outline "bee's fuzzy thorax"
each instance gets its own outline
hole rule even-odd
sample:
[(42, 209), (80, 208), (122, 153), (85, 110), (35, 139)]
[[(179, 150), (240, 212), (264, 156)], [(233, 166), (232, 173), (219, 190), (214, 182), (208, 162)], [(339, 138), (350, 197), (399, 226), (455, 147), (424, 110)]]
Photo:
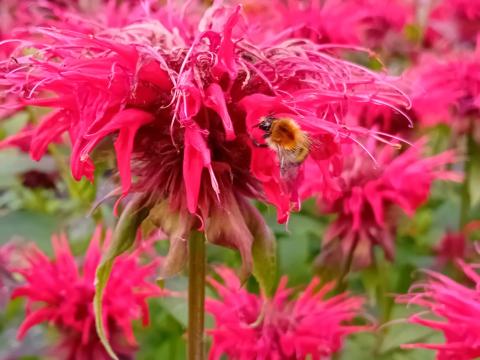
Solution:
[(287, 118), (280, 118), (272, 124), (270, 139), (270, 141), (276, 145), (281, 147), (287, 150), (294, 150), (298, 146), (299, 142), (304, 142), (305, 136), (299, 126), (294, 120)]
[[(269, 119), (268, 130), (266, 130), (264, 137), (267, 145), (277, 153), (282, 171), (283, 176), (284, 175), (288, 174), (288, 177), (295, 177), (296, 171), (290, 171), (293, 169), (298, 169), (298, 165), (304, 162), (309, 153), (310, 144), (308, 136), (294, 120), (290, 118), (272, 118)], [(262, 120), (262, 125), (266, 121)]]

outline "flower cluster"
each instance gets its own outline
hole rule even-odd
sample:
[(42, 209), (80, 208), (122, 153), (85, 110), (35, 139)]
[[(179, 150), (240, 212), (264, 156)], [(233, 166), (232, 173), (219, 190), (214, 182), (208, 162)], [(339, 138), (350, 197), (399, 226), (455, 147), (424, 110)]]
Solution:
[[(414, 15), (412, 5), (402, 1), (393, 1), (388, 4), (380, 3), (370, 0), (328, 0), (321, 3), (314, 1), (293, 1), (285, 2), (277, 1), (242, 1), (247, 19), (250, 25), (249, 29), (256, 40), (267, 42), (274, 40), (296, 37), (307, 38), (312, 41), (324, 44), (338, 44), (352, 46), (364, 46), (370, 48), (377, 48), (381, 45), (389, 47), (394, 34), (400, 32), (406, 24), (412, 21)], [(263, 28), (267, 31), (257, 31)]]
[[(50, 259), (40, 250), (33, 246), (24, 253), (27, 265), (14, 271), (25, 279), (25, 284), (17, 287), (12, 294), (13, 298), (23, 297), (27, 299), (26, 316), (18, 331), (18, 338), (22, 339), (30, 328), (41, 323), (47, 322), (59, 331), (60, 340), (55, 355), (63, 359), (110, 359), (96, 334), (93, 306), (95, 272), (101, 258), (102, 248), (108, 245), (112, 233), (107, 232), (103, 247), (100, 245), (101, 237), (101, 229), (97, 228), (84, 258), (82, 266), (78, 266), (71, 252), (67, 239), (64, 235), (54, 236), (52, 242), (55, 254), (54, 258)], [(131, 324), (133, 320), (141, 319), (144, 325), (148, 324), (149, 314), (146, 299), (167, 294), (148, 280), (155, 272), (158, 265), (158, 259), (142, 266), (139, 261), (139, 251), (127, 256), (119, 257), (115, 264), (103, 298), (103, 312), (110, 342), (117, 353), (127, 357), (135, 351), (136, 343)]]
[(5, 92), (19, 96), (22, 104), (46, 107), (53, 109), (33, 130), (29, 151), (33, 159), (41, 159), (49, 144), (67, 132), (72, 146), (71, 168), (74, 179), (85, 177), (93, 181), (95, 166), (91, 155), (98, 144), (113, 139), (121, 185), (116, 193), (121, 199), (132, 193), (141, 194), (143, 207), (151, 208), (149, 219), (169, 234), (172, 240), (170, 259), (174, 259), (178, 270), (186, 254), (185, 238), (192, 227), (203, 228), (209, 241), (239, 249), (247, 273), (251, 267), (251, 246), (263, 221), (246, 199), (253, 198), (276, 205), (279, 222), (287, 221), (289, 212), (299, 207), (298, 189), (303, 179), (303, 165), (284, 176), (276, 151), (255, 146), (260, 119), (272, 114), (293, 119), (317, 146), (312, 148), (304, 166), (319, 166), (327, 188), (341, 166), (343, 146), (371, 136), (369, 130), (362, 128), (349, 129), (342, 119), (344, 109), (354, 103), (372, 103), (398, 110), (409, 103), (404, 94), (392, 84), (387, 76), (374, 73), (355, 64), (334, 57), (319, 45), (304, 39), (279, 41), (266, 46), (238, 37), (242, 26), (241, 7), (223, 7), (214, 5), (196, 22), (195, 17), (165, 16), (163, 12), (150, 9), (142, 19), (118, 28), (100, 26), (89, 34), (68, 29), (36, 27), (27, 38), (17, 40), (20, 44), (12, 53), (16, 61), (6, 60), (0, 64), (1, 85)]
[[(353, 286), (368, 293), (368, 302), (386, 323), (397, 312), (386, 294), (405, 292), (410, 284), (405, 272), (429, 265), (428, 280), (398, 300), (428, 308), (441, 322), (417, 314), (409, 320), (443, 332), (446, 343), (406, 345), (437, 350), (439, 359), (468, 359), (479, 357), (480, 332), (476, 324), (479, 275), (466, 263), (474, 257), (471, 243), (480, 211), (476, 178), (480, 172), (480, 60), (480, 0), (391, 1), (359, 0), (217, 0), (213, 1), (101, 0), (0, 0), (0, 150), (14, 146), (37, 162), (45, 156), (60, 170), (47, 177), (33, 166), (24, 172), (6, 168), (23, 200), (11, 207), (8, 185), (0, 184), (0, 226), (5, 213), (19, 217), (32, 210), (22, 196), (40, 202), (53, 198), (77, 215), (84, 191), (91, 181), (87, 202), (97, 197), (91, 213), (97, 219), (115, 218), (116, 226), (101, 245), (101, 230), (97, 229), (81, 266), (77, 266), (65, 236), (54, 237), (54, 260), (34, 247), (25, 256), (27, 263), (11, 277), (11, 247), (0, 247), (0, 291), (10, 297), (12, 279), (25, 279), (12, 296), (27, 298), (26, 317), (17, 334), (22, 339), (32, 326), (47, 322), (59, 331), (61, 357), (75, 359), (132, 357), (136, 346), (131, 321), (148, 318), (147, 298), (171, 294), (154, 287), (149, 277), (157, 272), (163, 280), (182, 271), (189, 258), (190, 285), (203, 281), (203, 241), (239, 251), (239, 275), (224, 267), (215, 269), (222, 280), (208, 279), (219, 298), (207, 300), (207, 310), (214, 318), (210, 359), (320, 359), (336, 357), (347, 335), (370, 327), (357, 325), (356, 317), (362, 314), (363, 299), (344, 292), (330, 297), (326, 294)], [(127, 256), (122, 254), (138, 237), (157, 238), (159, 233), (170, 241), (165, 260), (142, 265), (139, 258), (142, 248)], [(296, 273), (296, 260), (303, 279), (314, 269), (324, 278), (338, 275), (336, 288), (314, 278), (303, 292), (288, 288), (285, 275), (274, 294), (278, 253), (281, 271)], [(290, 232), (271, 231), (263, 215), (273, 207), (277, 221), (299, 238), (276, 242), (274, 234), (287, 238)], [(189, 287), (190, 308), (201, 303), (204, 288)], [(241, 286), (252, 272), (260, 287), (256, 294)], [(452, 271), (451, 262), (458, 262), (462, 271), (451, 278), (431, 270)], [(201, 331), (188, 325), (189, 345), (200, 339)], [(432, 184), (439, 179), (462, 184), (445, 184), (431, 196)], [(303, 247), (286, 261), (282, 259), (299, 240)], [(384, 338), (372, 353), (383, 358)], [(401, 227), (416, 215), (407, 232)], [(225, 261), (215, 250), (207, 255)], [(462, 284), (474, 281), (475, 289)]]
[(480, 336), (480, 330), (478, 324), (480, 317), (479, 291), (480, 277), (476, 271), (477, 265), (470, 265), (459, 259), (458, 265), (468, 279), (474, 283), (475, 287), (466, 286), (455, 281), (442, 274), (434, 272), (427, 272), (429, 279), (425, 284), (415, 286), (418, 290), (408, 295), (400, 296), (399, 301), (418, 305), (427, 309), (439, 319), (430, 319), (424, 315), (413, 315), (409, 321), (442, 332), (445, 337), (445, 343), (433, 344), (422, 343), (403, 345), (407, 348), (425, 348), (437, 351), (437, 359), (442, 360), (456, 359), (461, 360), (477, 359), (480, 355), (480, 345), (478, 340)]
[(419, 64), (410, 71), (408, 75), (412, 80), (412, 98), (416, 114), (424, 125), (429, 126), (441, 123), (450, 125), (458, 132), (464, 133), (469, 131), (470, 121), (478, 116), (480, 105), (480, 70), (479, 55), (475, 53), (460, 53), (451, 55), (445, 59), (439, 60), (433, 55), (425, 55), (420, 59)]
[(431, 12), (430, 20), (428, 25), (426, 37), (427, 44), (442, 49), (450, 49), (461, 44), (474, 44), (477, 39), (478, 32), (480, 29), (479, 21), (480, 17), (480, 3), (476, 0), (444, 0), (436, 3)]
[[(433, 180), (442, 179), (458, 180), (458, 174), (444, 170), (444, 166), (455, 161), (454, 153), (449, 151), (435, 156), (425, 158), (421, 157), (425, 146), (425, 139), (418, 142), (396, 157), (394, 148), (373, 143), (369, 149), (354, 149), (351, 155), (345, 157), (345, 163), (337, 193), (326, 196), (320, 184), (313, 181), (304, 190), (304, 196), (308, 197), (312, 194), (318, 194), (318, 201), (320, 208), (324, 213), (338, 215), (330, 225), (324, 238), (322, 258), (331, 264), (353, 256), (356, 267), (365, 267), (371, 263), (374, 245), (379, 245), (385, 252), (387, 258), (392, 259), (394, 255), (394, 242), (398, 215), (396, 210), (401, 209), (406, 214), (412, 216), (417, 208), (427, 200)], [(368, 158), (368, 153), (372, 153), (372, 158)]]
[(351, 325), (352, 320), (361, 314), (363, 301), (360, 297), (352, 297), (345, 293), (325, 299), (326, 295), (332, 290), (334, 284), (319, 286), (319, 279), (313, 279), (305, 290), (292, 300), (293, 290), (286, 287), (287, 279), (282, 279), (274, 296), (269, 298), (251, 293), (241, 287), (240, 281), (230, 269), (217, 267), (217, 272), (223, 280), (223, 284), (212, 278), (208, 281), (220, 296), (219, 300), (207, 299), (206, 309), (215, 319), (216, 327), (208, 332), (214, 338), (209, 359), (218, 360), (223, 355), (227, 355), (229, 359), (244, 360), (256, 358), (268, 360), (279, 359), (306, 359), (310, 357), (314, 359), (327, 358), (341, 349), (343, 339), (349, 334), (367, 329), (365, 326)]

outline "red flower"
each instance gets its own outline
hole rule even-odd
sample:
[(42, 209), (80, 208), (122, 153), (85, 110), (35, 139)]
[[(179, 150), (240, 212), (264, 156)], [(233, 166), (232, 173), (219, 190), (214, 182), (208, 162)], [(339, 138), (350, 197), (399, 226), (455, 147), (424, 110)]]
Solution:
[[(35, 246), (25, 255), (29, 266), (15, 270), (25, 278), (25, 285), (18, 287), (13, 293), (13, 298), (22, 297), (27, 298), (27, 315), (18, 331), (18, 339), (23, 338), (28, 330), (35, 325), (46, 322), (52, 325), (59, 331), (61, 340), (58, 346), (61, 352), (55, 355), (63, 359), (109, 359), (96, 333), (93, 309), (94, 284), (95, 272), (101, 258), (102, 250), (100, 246), (101, 231), (98, 227), (92, 239), (81, 267), (77, 266), (65, 236), (53, 237), (52, 242), (56, 256), (52, 261)], [(146, 280), (153, 275), (159, 262), (154, 261), (147, 265), (140, 265), (139, 260), (139, 252), (118, 258), (115, 264), (105, 292), (103, 307), (104, 320), (112, 346), (118, 354), (128, 355), (133, 353), (136, 344), (131, 324), (132, 320), (142, 319), (144, 325), (148, 324), (148, 310), (146, 298), (162, 295), (160, 289)], [(109, 231), (104, 243), (108, 244), (110, 237)]]
[(437, 350), (437, 360), (464, 360), (477, 359), (480, 355), (480, 296), (479, 292), (480, 286), (480, 277), (475, 270), (479, 265), (469, 265), (459, 259), (457, 262), (469, 280), (476, 285), (472, 288), (461, 284), (442, 274), (428, 271), (429, 279), (426, 283), (413, 287), (419, 291), (398, 297), (398, 301), (418, 305), (427, 309), (439, 319), (426, 318), (421, 314), (410, 317), (410, 322), (424, 326), (443, 333), (445, 339), (444, 343), (434, 344), (423, 343), (407, 344), (402, 347), (407, 348), (424, 348)]
[(143, 20), (120, 29), (105, 28), (91, 36), (72, 31), (37, 28), (34, 40), (24, 41), (17, 54), (26, 46), (33, 55), (16, 56), (18, 63), (3, 62), (0, 85), (23, 96), (23, 103), (55, 109), (36, 127), (30, 147), (30, 155), (37, 160), (44, 154), (49, 143), (62, 134), (68, 133), (72, 145), (71, 168), (75, 179), (86, 177), (93, 180), (94, 166), (91, 155), (96, 146), (106, 138), (113, 138), (121, 184), (119, 192), (124, 197), (131, 193), (143, 194), (145, 207), (151, 207), (150, 219), (167, 232), (173, 241), (169, 258), (179, 266), (185, 258), (188, 232), (195, 226), (204, 229), (209, 241), (239, 249), (244, 261), (244, 270), (249, 272), (251, 265), (251, 246), (260, 229), (266, 226), (246, 198), (255, 198), (277, 206), (279, 222), (285, 222), (290, 211), (299, 207), (298, 187), (302, 181), (302, 165), (287, 179), (281, 174), (278, 157), (274, 150), (255, 147), (251, 138), (260, 135), (254, 131), (261, 118), (270, 114), (293, 118), (316, 144), (306, 162), (321, 165), (326, 178), (334, 176), (331, 169), (341, 166), (341, 143), (351, 143), (354, 136), (371, 136), (367, 129), (348, 130), (342, 122), (343, 111), (351, 102), (372, 103), (396, 109), (409, 103), (384, 75), (377, 75), (357, 65), (337, 59), (323, 52), (322, 47), (304, 40), (291, 40), (270, 45), (258, 45), (237, 37), (237, 23), (241, 22), (240, 7), (232, 9), (215, 6), (207, 11), (198, 23), (190, 23), (169, 8), (167, 17), (163, 8), (146, 15)]
[(209, 358), (213, 360), (219, 359), (224, 355), (233, 360), (247, 360), (251, 359), (266, 360), (294, 359), (298, 360), (310, 358), (315, 359), (328, 358), (341, 348), (344, 336), (367, 328), (362, 326), (345, 325), (361, 313), (363, 300), (358, 297), (348, 297), (347, 293), (325, 299), (326, 294), (332, 290), (333, 283), (319, 288), (319, 279), (313, 279), (307, 288), (294, 299), (291, 299), (293, 290), (286, 288), (286, 278), (282, 279), (274, 296), (270, 299), (247, 292), (241, 285), (239, 280), (232, 271), (226, 268), (220, 268), (216, 270), (225, 283), (223, 285), (213, 279), (209, 280), (219, 295), (221, 300), (207, 299), (206, 310), (215, 318), (216, 326), (207, 332), (214, 338)]
[[(454, 161), (456, 156), (450, 151), (432, 157), (422, 158), (421, 154), (426, 142), (421, 140), (394, 159), (395, 151), (391, 146), (364, 149), (355, 149), (346, 160), (338, 192), (326, 197), (322, 189), (316, 182), (314, 173), (310, 175), (312, 182), (304, 188), (304, 196), (317, 192), (321, 209), (326, 213), (337, 214), (336, 220), (329, 226), (323, 242), (324, 256), (333, 257), (333, 261), (347, 258), (350, 253), (354, 258), (356, 266), (363, 267), (371, 264), (374, 244), (382, 247), (388, 258), (392, 259), (394, 255), (394, 243), (396, 222), (393, 210), (400, 208), (408, 215), (413, 215), (416, 209), (427, 200), (433, 180), (443, 178), (457, 180), (458, 175), (442, 170), (443, 166)], [(377, 162), (375, 162), (366, 155), (370, 149)]]

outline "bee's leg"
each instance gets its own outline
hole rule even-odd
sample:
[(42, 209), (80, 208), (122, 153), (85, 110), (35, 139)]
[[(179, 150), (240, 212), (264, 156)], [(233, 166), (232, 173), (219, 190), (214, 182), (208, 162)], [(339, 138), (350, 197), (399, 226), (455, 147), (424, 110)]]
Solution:
[(265, 148), (269, 147), (268, 144), (262, 143), (257, 142), (255, 139), (252, 139), (252, 144), (253, 142), (254, 146), (261, 148)]

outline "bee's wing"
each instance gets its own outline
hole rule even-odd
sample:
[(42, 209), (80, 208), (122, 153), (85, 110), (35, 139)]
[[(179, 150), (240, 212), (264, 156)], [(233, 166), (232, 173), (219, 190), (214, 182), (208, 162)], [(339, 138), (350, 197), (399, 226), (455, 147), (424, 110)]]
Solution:
[(318, 159), (325, 159), (329, 157), (334, 153), (331, 152), (337, 151), (337, 143), (330, 138), (320, 139), (309, 137), (308, 139), (309, 153), (313, 158)]
[(296, 159), (294, 153), (285, 149), (281, 147), (277, 147), (277, 152), (280, 165), (280, 172), (281, 176), (284, 180), (288, 182), (292, 181), (296, 179), (298, 174), (299, 166), (300, 165)]

